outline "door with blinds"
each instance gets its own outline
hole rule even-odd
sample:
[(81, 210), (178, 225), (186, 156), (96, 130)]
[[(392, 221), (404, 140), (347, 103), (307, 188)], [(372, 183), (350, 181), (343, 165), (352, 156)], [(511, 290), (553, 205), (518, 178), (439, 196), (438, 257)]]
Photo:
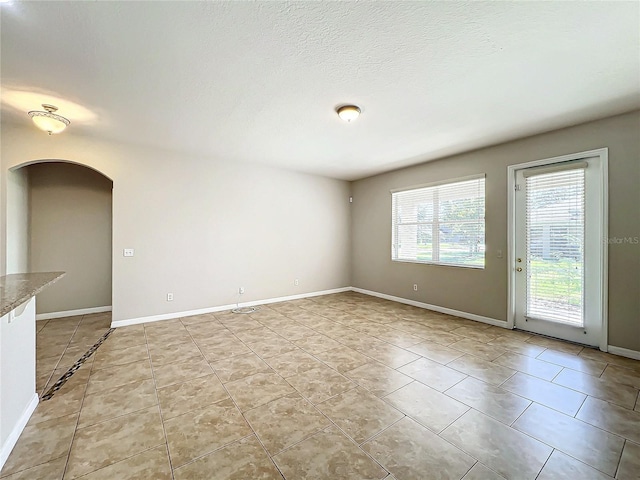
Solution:
[(603, 201), (604, 190), (598, 156), (516, 170), (515, 189), (515, 302), (515, 327), (520, 329), (593, 346), (600, 346), (606, 313), (603, 308), (603, 217)]

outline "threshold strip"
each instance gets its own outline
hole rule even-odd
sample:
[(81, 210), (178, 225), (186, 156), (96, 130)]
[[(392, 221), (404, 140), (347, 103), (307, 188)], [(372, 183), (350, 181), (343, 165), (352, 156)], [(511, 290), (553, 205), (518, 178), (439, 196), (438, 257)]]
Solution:
[(46, 393), (41, 396), (41, 400), (46, 401), (53, 397), (54, 393), (60, 389), (67, 381), (99, 347), (116, 328), (110, 328), (94, 345), (67, 370), (55, 383), (52, 387), (48, 389)]

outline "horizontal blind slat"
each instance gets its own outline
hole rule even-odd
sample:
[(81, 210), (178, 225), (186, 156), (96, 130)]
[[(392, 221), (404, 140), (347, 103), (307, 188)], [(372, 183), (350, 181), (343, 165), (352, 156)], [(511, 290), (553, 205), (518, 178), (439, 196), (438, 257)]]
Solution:
[(583, 313), (584, 309), (583, 289), (584, 281), (584, 169), (579, 166), (570, 170), (559, 170), (526, 177), (526, 233), (527, 267), (526, 316), (582, 327), (584, 323)]
[(456, 265), (484, 266), (484, 230), (485, 186), (484, 175), (473, 179), (408, 190), (396, 191), (392, 193), (392, 260), (398, 260)]

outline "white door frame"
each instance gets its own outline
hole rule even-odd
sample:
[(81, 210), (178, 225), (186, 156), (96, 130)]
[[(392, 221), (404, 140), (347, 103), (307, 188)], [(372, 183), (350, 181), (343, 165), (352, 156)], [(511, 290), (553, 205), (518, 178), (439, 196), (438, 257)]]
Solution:
[(593, 150), (544, 159), (508, 166), (508, 228), (507, 232), (508, 238), (508, 297), (507, 328), (513, 329), (515, 324), (515, 308), (516, 300), (515, 283), (516, 279), (515, 272), (516, 257), (515, 248), (515, 224), (516, 214), (515, 207), (516, 171), (521, 169), (580, 159), (590, 157), (600, 157), (602, 188), (603, 195), (601, 199), (602, 221), (599, 232), (602, 244), (602, 258), (600, 286), (602, 294), (602, 331), (599, 346), (601, 350), (606, 352), (608, 348), (608, 248), (607, 244), (608, 224), (608, 147)]

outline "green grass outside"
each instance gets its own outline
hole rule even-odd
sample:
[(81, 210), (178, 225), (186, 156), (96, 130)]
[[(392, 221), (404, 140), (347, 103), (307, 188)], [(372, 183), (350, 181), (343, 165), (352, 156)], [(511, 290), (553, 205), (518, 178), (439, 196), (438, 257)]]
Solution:
[[(440, 262), (455, 263), (453, 264), (476, 266), (484, 266), (485, 261), (484, 252), (474, 253), (469, 253), (469, 247), (460, 247), (459, 245), (442, 243), (440, 246)], [(432, 244), (420, 244), (418, 247), (417, 261), (432, 261)]]
[[(582, 304), (582, 273), (576, 261), (570, 259), (554, 260), (534, 259), (530, 264), (530, 292), (536, 298), (543, 300), (578, 306)], [(450, 244), (441, 244), (440, 261), (464, 265), (477, 266), (484, 266), (484, 252), (470, 254), (468, 247), (461, 247)], [(432, 248), (431, 244), (418, 245), (417, 261), (432, 261)]]
[(529, 274), (530, 276), (530, 293), (536, 298), (578, 306), (582, 304), (582, 271), (578, 262), (570, 259), (554, 260), (535, 259), (531, 261)]

